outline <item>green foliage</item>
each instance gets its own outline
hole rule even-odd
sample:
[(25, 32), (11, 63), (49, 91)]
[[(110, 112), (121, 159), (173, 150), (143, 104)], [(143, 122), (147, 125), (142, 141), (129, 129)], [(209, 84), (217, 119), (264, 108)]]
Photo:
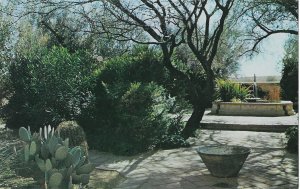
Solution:
[(240, 85), (241, 84), (230, 82), (232, 81), (218, 79), (220, 80), (217, 80), (217, 88), (218, 86), (217, 92), (216, 94), (218, 98), (225, 102), (229, 102), (235, 99), (235, 101), (238, 101), (238, 99), (242, 101), (249, 96), (249, 89)]
[(98, 79), (104, 81), (109, 84), (112, 83), (129, 82), (133, 82), (137, 81), (142, 82), (149, 82), (154, 81), (161, 84), (165, 82), (168, 78), (167, 72), (162, 63), (160, 59), (160, 54), (154, 49), (149, 48), (146, 46), (138, 46), (133, 49), (131, 53), (108, 60), (110, 61), (105, 62), (102, 69)]
[(290, 100), (293, 102), (297, 102), (298, 92), (298, 62), (294, 62), (289, 60), (287, 60), (284, 65), (282, 78), (280, 82), (281, 87), (282, 91), (282, 95), (285, 100)]
[[(90, 106), (89, 110), (82, 113), (79, 122), (86, 132), (90, 148), (95, 148), (102, 151), (109, 151), (118, 154), (132, 155), (155, 148), (167, 134), (172, 121), (169, 115), (170, 111), (177, 108), (175, 98), (169, 97), (167, 90), (162, 85), (167, 85), (168, 75), (160, 61), (159, 56), (155, 50), (142, 47), (137, 47), (132, 53), (115, 58), (103, 63), (102, 68), (97, 71), (97, 85), (94, 92), (96, 98), (94, 106)], [(179, 123), (178, 130), (182, 130), (182, 123)]]
[[(167, 134), (171, 119), (168, 114), (174, 102), (174, 98), (168, 98), (164, 88), (154, 83), (142, 83), (129, 83), (128, 88), (126, 84), (102, 85), (103, 93), (97, 95), (97, 106), (102, 107), (97, 109), (98, 111), (93, 124), (86, 125), (87, 136), (89, 140), (89, 146), (100, 150), (109, 151), (119, 154), (131, 155), (134, 154), (152, 149), (162, 140), (163, 136)], [(123, 92), (120, 91), (119, 88), (123, 88)], [(83, 121), (81, 125), (85, 125)]]
[(157, 145), (157, 148), (168, 149), (176, 148), (181, 147), (188, 147), (189, 145), (189, 143), (183, 138), (181, 134), (182, 126), (182, 118), (183, 114), (180, 114), (178, 115), (170, 120), (169, 119), (169, 124), (167, 132), (164, 134)]
[(288, 46), (289, 45), (286, 49), (286, 54), (283, 60), (282, 78), (280, 82), (281, 89), (282, 92), (281, 96), (282, 96), (284, 100), (289, 100), (295, 103), (298, 103), (298, 40), (294, 39), (290, 39)]
[(32, 166), (37, 166), (37, 168), (33, 168), (34, 172), (30, 172), (28, 176), (32, 176), (35, 179), (44, 183), (45, 187), (52, 188), (72, 188), (72, 184), (81, 184), (86, 185), (89, 181), (89, 174), (94, 170), (94, 165), (90, 164), (89, 163), (85, 164), (86, 156), (83, 155), (81, 148), (77, 146), (70, 149), (67, 144), (58, 136), (54, 135), (54, 128), (48, 127), (40, 128), (40, 134), (35, 133), (31, 135), (31, 132), (23, 127), (19, 128), (19, 133), (21, 140), (26, 132), (29, 136), (29, 141), (25, 138), (24, 142), (26, 142), (24, 150), (24, 158), (25, 162)]
[(0, 106), (1, 108), (2, 99), (7, 98), (11, 93), (11, 84), (7, 73), (11, 51), (12, 38), (14, 38), (11, 36), (12, 30), (12, 19), (6, 15), (5, 14), (3, 10), (5, 10), (4, 6), (0, 5)]
[(40, 125), (45, 125), (50, 124), (56, 126), (63, 120), (71, 120), (76, 118), (81, 112), (91, 102), (93, 98), (90, 91), (92, 87), (92, 83), (93, 77), (92, 73), (95, 65), (89, 54), (82, 52), (77, 52), (73, 54), (69, 53), (67, 49), (55, 47), (40, 54), (23, 56), (16, 58), (16, 61), (11, 65), (10, 72), (10, 79), (12, 83), (14, 92), (8, 103), (4, 109), (4, 117), (7, 121), (7, 127), (16, 129), (22, 126), (26, 126), (30, 125), (33, 130), (37, 130)]
[(287, 139), (288, 139), (287, 143), (287, 147), (285, 148), (291, 152), (298, 153), (298, 126), (293, 126), (295, 127), (291, 127), (286, 130), (285, 134)]

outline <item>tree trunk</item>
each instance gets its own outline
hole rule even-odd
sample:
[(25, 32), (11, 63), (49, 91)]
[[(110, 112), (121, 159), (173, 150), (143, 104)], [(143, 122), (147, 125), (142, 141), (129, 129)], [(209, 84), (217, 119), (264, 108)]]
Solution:
[[(187, 122), (182, 132), (182, 137), (183, 135), (184, 139), (187, 139), (192, 136), (193, 136), (194, 132), (200, 127), (200, 123), (202, 119), (205, 112), (205, 108), (209, 105), (210, 105), (213, 98), (214, 92), (214, 76), (212, 70), (208, 70), (207, 75), (206, 85), (204, 88), (196, 90), (196, 93), (195, 91), (191, 93), (193, 100), (192, 99), (193, 108), (193, 112), (191, 116)], [(196, 86), (202, 84), (195, 82), (193, 88), (197, 88)]]
[(199, 105), (195, 105), (193, 111), (192, 115), (191, 116), (188, 120), (185, 126), (185, 127), (182, 132), (182, 137), (183, 135), (184, 139), (188, 139), (191, 136), (193, 136), (194, 132), (199, 128), (200, 124), (201, 121), (205, 111), (205, 107), (204, 105), (200, 105), (200, 102)]

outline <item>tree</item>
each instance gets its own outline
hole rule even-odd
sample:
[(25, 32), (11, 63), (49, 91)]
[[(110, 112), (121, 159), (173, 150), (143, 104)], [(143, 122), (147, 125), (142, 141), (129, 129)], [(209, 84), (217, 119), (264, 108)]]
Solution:
[[(219, 47), (226, 20), (235, 0), (228, 0), (224, 1), (216, 0), (212, 1), (202, 0), (177, 1), (167, 0), (159, 0), (123, 1), (114, 0), (104, 1), (92, 1), (88, 0), (84, 1), (57, 1), (53, 0), (45, 1), (37, 1), (27, 0), (24, 5), (37, 7), (24, 14), (37, 14), (45, 18), (47, 16), (52, 15), (64, 9), (72, 12), (88, 23), (84, 29), (86, 29), (93, 33), (103, 33), (120, 41), (132, 41), (136, 43), (155, 45), (159, 46), (162, 52), (162, 60), (165, 66), (174, 80), (181, 81), (186, 89), (186, 94), (193, 107), (193, 112), (182, 132), (184, 137), (187, 138), (198, 128), (206, 107), (211, 103), (214, 92), (215, 81), (215, 73), (213, 68), (213, 64)], [(197, 71), (189, 70), (185, 71), (181, 70), (172, 63), (172, 56), (177, 48), (185, 43), (189, 48), (197, 60), (195, 64), (203, 69)]]
[(10, 83), (8, 77), (8, 67), (9, 63), (12, 53), (11, 54), (12, 42), (12, 37), (11, 35), (12, 31), (11, 22), (12, 24), (12, 19), (6, 16), (2, 11), (5, 7), (0, 4), (0, 106), (1, 108), (2, 99), (7, 98), (11, 93), (10, 87)]
[(242, 3), (242, 9), (239, 14), (236, 14), (237, 19), (241, 19), (245, 21), (247, 30), (246, 41), (253, 41), (253, 46), (249, 51), (258, 51), (258, 46), (263, 40), (272, 35), (280, 33), (284, 33), (294, 35), (298, 35), (298, 0), (243, 0)]
[[(170, 72), (174, 79), (182, 80), (187, 87), (187, 92), (190, 102), (193, 107), (193, 112), (186, 125), (183, 131), (183, 136), (187, 138), (192, 135), (194, 131), (198, 128), (203, 116), (206, 106), (211, 102), (214, 91), (214, 83), (215, 75), (212, 68), (212, 64), (217, 52), (221, 35), (224, 29), (225, 21), (233, 4), (233, 0), (227, 0), (224, 4), (217, 0), (212, 3), (205, 1), (183, 1), (181, 0), (174, 2), (170, 0), (163, 2), (159, 0), (155, 1), (149, 1), (143, 0), (139, 3), (123, 3), (119, 1), (110, 1), (106, 6), (106, 10), (127, 28), (144, 30), (150, 36), (150, 40), (146, 41), (137, 41), (131, 36), (127, 37), (125, 33), (121, 33), (121, 37), (132, 39), (133, 41), (143, 43), (149, 43), (159, 45), (163, 54), (163, 61), (165, 66)], [(184, 72), (174, 67), (171, 60), (174, 49), (183, 43), (186, 43), (191, 50), (201, 67), (203, 68), (204, 74), (196, 72)]]
[[(86, 11), (83, 6), (92, 2), (93, 1), (84, 1), (80, 2), (74, 1), (66, 1), (62, 0), (58, 1), (28, 0), (13, 0), (5, 2), (5, 8), (1, 11), (15, 20), (14, 25), (19, 26), (24, 24), (22, 23), (30, 23), (31, 30), (41, 29), (42, 33), (48, 36), (48, 47), (59, 46), (69, 49), (70, 52), (74, 52), (77, 50), (85, 49), (89, 51), (97, 57), (108, 58), (124, 54), (126, 52), (132, 47), (132, 44), (125, 41), (117, 41), (107, 35), (101, 28), (101, 26), (97, 25), (93, 26), (90, 22), (89, 18), (85, 14), (96, 16), (98, 15), (93, 11)], [(8, 7), (13, 7), (13, 11), (9, 11)], [(19, 38), (19, 33), (16, 31), (16, 37)]]
[(218, 49), (213, 65), (213, 69), (216, 74), (217, 77), (226, 78), (234, 74), (238, 71), (239, 67), (239, 61), (244, 54), (245, 51), (247, 47), (247, 43), (242, 39), (242, 33), (238, 27), (239, 26), (232, 24), (234, 23), (228, 22), (230, 23), (226, 23), (226, 27), (221, 37)]
[[(246, 47), (246, 43), (242, 39), (242, 34), (237, 26), (235, 26), (231, 23), (227, 22), (219, 43), (218, 51), (212, 65), (212, 68), (217, 78), (226, 78), (234, 74), (238, 71), (239, 67), (239, 60), (244, 54)], [(178, 60), (187, 67), (192, 71), (203, 72), (203, 68), (197, 60), (194, 55), (186, 44), (183, 44), (176, 48), (174, 53), (173, 62), (174, 58)]]

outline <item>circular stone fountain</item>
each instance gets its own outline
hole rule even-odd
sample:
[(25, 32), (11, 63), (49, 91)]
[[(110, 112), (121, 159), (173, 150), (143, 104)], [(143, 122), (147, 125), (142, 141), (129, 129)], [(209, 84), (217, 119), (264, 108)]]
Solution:
[(264, 116), (268, 117), (277, 116), (287, 116), (294, 115), (295, 113), (293, 109), (293, 102), (289, 101), (269, 102), (256, 100), (252, 102), (227, 102), (217, 101), (213, 102), (211, 113), (217, 115), (241, 116)]
[(201, 147), (197, 149), (197, 151), (206, 166), (212, 175), (218, 177), (233, 177), (237, 176), (244, 163), (250, 152), (250, 148), (239, 146), (220, 145), (218, 146), (211, 146)]

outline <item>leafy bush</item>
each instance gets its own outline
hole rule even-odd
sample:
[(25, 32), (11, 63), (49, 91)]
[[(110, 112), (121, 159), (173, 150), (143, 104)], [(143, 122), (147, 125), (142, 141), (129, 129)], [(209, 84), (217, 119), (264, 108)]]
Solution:
[[(172, 137), (168, 138), (169, 135), (178, 135), (174, 133), (172, 134), (169, 128), (173, 124), (169, 113), (172, 111), (180, 112), (176, 99), (169, 96), (169, 93), (164, 86), (168, 86), (169, 77), (160, 60), (158, 53), (151, 49), (137, 48), (131, 53), (107, 61), (103, 63), (101, 69), (97, 70), (97, 84), (94, 90), (95, 100), (94, 105), (89, 107), (80, 117), (79, 122), (86, 132), (89, 145), (89, 147), (104, 151), (109, 151), (118, 154), (122, 154), (131, 155), (161, 146), (160, 144), (161, 140), (170, 141)], [(178, 132), (182, 130), (182, 123), (177, 122)], [(173, 142), (179, 145), (178, 139), (181, 137), (177, 136), (178, 140)]]
[(283, 100), (289, 100), (293, 102), (294, 109), (297, 113), (298, 111), (298, 87), (299, 83), (298, 78), (298, 62), (299, 62), (298, 58), (299, 54), (298, 55), (299, 49), (298, 51), (299, 47), (298, 37), (290, 37), (286, 43), (285, 46), (285, 55), (283, 59), (282, 77), (280, 82), (281, 90), (282, 94), (281, 95)]
[(257, 91), (259, 99), (260, 98), (262, 98), (266, 100), (275, 101), (279, 101), (281, 99), (280, 96), (280, 91), (281, 93), (280, 86), (278, 84), (274, 83), (260, 83), (257, 87)]
[(223, 80), (219, 79), (221, 80), (217, 80), (217, 86), (218, 88), (216, 92), (217, 98), (218, 98), (225, 102), (229, 102), (235, 99), (235, 101), (239, 101), (237, 99), (241, 100), (242, 101), (249, 96), (249, 89), (245, 87), (242, 87), (240, 84), (231, 82), (232, 81)]
[[(98, 80), (104, 81), (106, 84), (117, 83), (126, 83), (127, 87), (130, 82), (144, 82), (148, 83), (152, 81), (164, 87), (171, 96), (176, 96), (178, 100), (180, 99), (185, 104), (184, 100), (189, 100), (193, 97), (184, 96), (186, 95), (186, 86), (183, 81), (178, 79), (174, 80), (171, 76), (168, 70), (165, 68), (161, 59), (161, 54), (156, 50), (147, 46), (137, 46), (129, 53), (122, 56), (116, 57), (105, 62), (104, 63), (102, 69), (97, 70), (99, 75)], [(173, 63), (176, 67), (180, 67), (186, 65), (180, 61), (175, 58)]]
[(286, 138), (288, 139), (287, 144), (287, 150), (289, 150), (291, 152), (297, 152), (298, 154), (298, 126), (293, 126), (295, 127), (291, 127), (286, 130), (285, 135), (286, 133)]
[[(98, 87), (98, 93), (96, 96), (97, 110), (93, 120), (86, 120), (86, 118), (81, 120), (81, 124), (87, 132), (87, 135), (90, 147), (105, 151), (109, 151), (118, 154), (130, 155), (149, 150), (154, 148), (162, 141), (163, 137), (167, 135), (172, 123), (171, 118), (168, 113), (174, 104), (174, 98), (168, 98), (164, 88), (152, 82), (148, 83), (130, 83), (129, 86), (127, 84), (121, 83), (110, 85), (101, 84), (101, 93)], [(180, 131), (182, 127), (178, 126)]]
[(281, 90), (282, 88), (282, 95), (283, 99), (292, 101), (293, 102), (297, 102), (298, 100), (298, 60), (288, 59), (287, 58), (284, 62), (282, 73), (282, 78), (280, 82)]
[(181, 147), (188, 147), (189, 145), (189, 143), (181, 136), (182, 124), (182, 118), (183, 114), (181, 114), (182, 112), (175, 117), (169, 121), (168, 129), (166, 133), (163, 135), (161, 139), (157, 145), (157, 148), (168, 149), (176, 148)]
[(7, 121), (7, 127), (14, 129), (24, 126), (31, 126), (32, 130), (37, 130), (40, 125), (48, 125), (57, 126), (62, 120), (74, 120), (81, 112), (85, 108), (91, 103), (93, 97), (90, 91), (92, 87), (93, 76), (92, 74), (95, 64), (88, 54), (81, 52), (70, 54), (67, 49), (55, 47), (45, 51), (39, 55), (33, 56), (22, 56), (18, 57), (10, 69), (10, 78), (13, 88), (14, 93), (9, 100), (9, 104), (4, 108), (4, 117)]
[(131, 53), (111, 59), (104, 63), (103, 68), (100, 72), (98, 79), (104, 81), (109, 84), (113, 83), (128, 82), (149, 82), (153, 81), (157, 83), (162, 84), (168, 79), (168, 74), (161, 61), (158, 53), (153, 49), (141, 46), (143, 47), (136, 47)]

